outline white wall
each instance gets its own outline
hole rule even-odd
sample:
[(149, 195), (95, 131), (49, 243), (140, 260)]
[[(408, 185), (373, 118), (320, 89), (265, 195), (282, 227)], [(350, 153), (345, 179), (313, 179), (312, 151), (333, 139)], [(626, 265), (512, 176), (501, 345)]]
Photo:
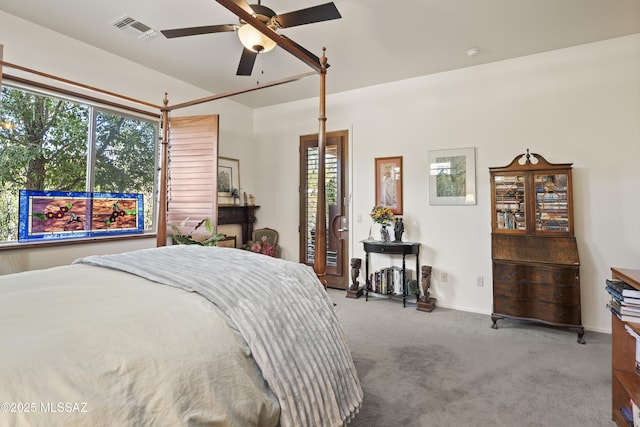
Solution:
[[(367, 237), (371, 223), (368, 215), (374, 203), (373, 164), (376, 157), (403, 156), (405, 239), (422, 243), (420, 264), (433, 265), (432, 289), (440, 306), (489, 314), (492, 308), (490, 233), (490, 202), (489, 167), (506, 165), (528, 148), (554, 163), (574, 163), (575, 230), (581, 258), (582, 321), (587, 330), (610, 331), (610, 316), (605, 307), (608, 297), (604, 289), (604, 279), (610, 276), (610, 266), (640, 268), (640, 167), (640, 34), (611, 40), (328, 96), (327, 101), (327, 131), (350, 129), (351, 204), (351, 257), (365, 257), (359, 241)], [(298, 135), (317, 132), (318, 99), (314, 99), (255, 110), (255, 137), (258, 154), (271, 169), (257, 182), (261, 203), (260, 221), (280, 230), (285, 257), (296, 259), (298, 240)], [(476, 147), (477, 163), (477, 206), (429, 206), (427, 162), (429, 150)], [(441, 271), (448, 272), (448, 283), (439, 281)], [(476, 277), (484, 276), (484, 287), (476, 286)]]
[[(576, 234), (581, 255), (582, 309), (584, 326), (590, 330), (609, 331), (610, 325), (603, 282), (612, 266), (640, 268), (640, 224), (636, 219), (640, 206), (640, 172), (637, 164), (640, 154), (640, 34), (602, 42), (327, 96), (327, 130), (350, 130), (351, 206), (351, 256), (364, 257), (359, 240), (367, 237), (370, 223), (368, 216), (374, 201), (373, 163), (375, 157), (403, 155), (405, 239), (422, 243), (421, 263), (434, 266), (432, 288), (439, 306), (490, 314), (492, 305), (490, 248), (489, 167), (505, 165), (528, 148), (552, 162), (573, 162)], [(220, 155), (240, 159), (241, 186), (257, 196), (258, 225), (279, 229), (285, 258), (296, 260), (298, 252), (298, 136), (318, 132), (318, 99), (309, 100), (252, 110), (226, 99), (175, 114), (221, 114)], [(166, 90), (172, 104), (209, 95), (200, 89), (1, 12), (0, 38), (6, 61), (159, 104)], [(427, 158), (429, 150), (477, 147), (477, 206), (429, 206), (428, 198)], [(122, 243), (71, 245), (49, 249), (0, 251), (0, 273), (65, 264), (79, 256), (155, 246), (154, 238)], [(441, 284), (438, 273), (447, 271), (450, 281)], [(485, 287), (476, 286), (477, 276), (484, 276)]]
[[(157, 105), (162, 105), (164, 94), (168, 93), (169, 105), (212, 95), (208, 92), (124, 59), (0, 11), (0, 44), (4, 45), (4, 61), (88, 85)], [(172, 112), (174, 116), (194, 114), (220, 114), (220, 155), (242, 159), (241, 163), (247, 173), (243, 174), (241, 183), (252, 186), (253, 159), (252, 154), (252, 110), (228, 99), (218, 101)], [(67, 264), (79, 257), (92, 254), (110, 253), (156, 246), (156, 241), (154, 237), (146, 239), (132, 239), (123, 241), (66, 245), (47, 248), (6, 250), (0, 251), (0, 274)], [(2, 72), (37, 80), (37, 76), (22, 73), (18, 70), (5, 67)]]

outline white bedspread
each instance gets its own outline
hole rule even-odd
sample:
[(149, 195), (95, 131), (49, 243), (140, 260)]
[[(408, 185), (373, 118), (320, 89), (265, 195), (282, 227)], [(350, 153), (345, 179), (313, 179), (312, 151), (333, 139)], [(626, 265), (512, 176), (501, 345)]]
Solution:
[(171, 246), (123, 254), (89, 257), (76, 261), (120, 269), (160, 283), (196, 292), (213, 302), (227, 317), (245, 339), (267, 383), (278, 399), (281, 407), (281, 426), (288, 427), (311, 426), (315, 427), (344, 425), (358, 411), (363, 395), (343, 331), (336, 317), (331, 301), (310, 267), (301, 264), (228, 248), (192, 246)]
[(213, 305), (201, 296), (168, 286), (163, 286), (124, 272), (85, 264), (78, 264), (52, 269), (0, 276), (0, 427), (106, 426), (277, 426), (279, 421), (279, 404), (264, 381), (242, 337), (231, 328)]

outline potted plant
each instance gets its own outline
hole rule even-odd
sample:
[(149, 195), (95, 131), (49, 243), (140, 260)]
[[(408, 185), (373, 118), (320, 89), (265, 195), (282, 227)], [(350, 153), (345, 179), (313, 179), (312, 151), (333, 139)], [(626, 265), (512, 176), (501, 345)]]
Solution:
[[(180, 228), (170, 223), (169, 225), (174, 232), (175, 233), (168, 235), (172, 240), (178, 244), (188, 245), (192, 244), (204, 246), (216, 246), (218, 241), (223, 240), (226, 236), (225, 234), (216, 232), (213, 222), (208, 217), (202, 220), (190, 231), (186, 234), (183, 230), (190, 217), (188, 217), (181, 223)], [(194, 232), (203, 225), (209, 234), (209, 236), (201, 240), (193, 237)]]

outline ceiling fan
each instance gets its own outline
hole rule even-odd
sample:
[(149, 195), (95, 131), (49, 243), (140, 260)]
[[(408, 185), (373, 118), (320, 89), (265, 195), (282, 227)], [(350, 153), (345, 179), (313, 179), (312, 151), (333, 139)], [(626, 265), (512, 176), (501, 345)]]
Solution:
[[(247, 13), (256, 19), (275, 35), (282, 40), (294, 45), (313, 61), (319, 63), (318, 57), (286, 37), (275, 32), (279, 29), (342, 18), (333, 2), (302, 9), (282, 14), (277, 14), (271, 9), (261, 4), (260, 0), (255, 4), (250, 4), (243, 0), (235, 0), (227, 1), (217, 0), (222, 4), (240, 16), (234, 9), (240, 7), (242, 13)], [(161, 33), (167, 38), (172, 38), (196, 35), (236, 31), (243, 46), (243, 50), (238, 67), (236, 75), (247, 76), (251, 75), (256, 58), (258, 54), (272, 50), (278, 43), (240, 17), (239, 24), (226, 24), (162, 30)]]

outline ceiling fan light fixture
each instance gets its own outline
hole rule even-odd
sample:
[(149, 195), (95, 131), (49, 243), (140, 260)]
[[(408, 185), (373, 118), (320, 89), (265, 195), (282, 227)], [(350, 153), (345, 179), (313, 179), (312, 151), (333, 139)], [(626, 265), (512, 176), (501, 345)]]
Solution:
[(245, 23), (238, 30), (238, 36), (242, 44), (245, 48), (257, 53), (262, 53), (271, 51), (276, 45), (276, 43), (268, 37), (250, 25)]

